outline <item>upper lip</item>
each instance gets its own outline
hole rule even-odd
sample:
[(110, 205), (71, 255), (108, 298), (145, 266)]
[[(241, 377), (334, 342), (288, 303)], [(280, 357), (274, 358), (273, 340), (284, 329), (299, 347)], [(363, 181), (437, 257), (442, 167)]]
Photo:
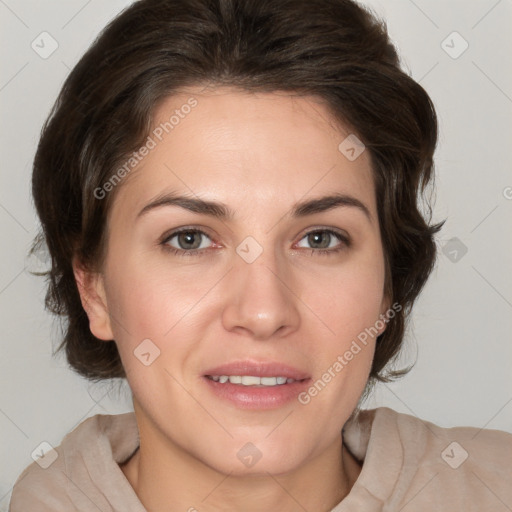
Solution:
[(207, 370), (203, 375), (210, 376), (220, 376), (224, 375), (231, 376), (235, 375), (239, 376), (276, 377), (280, 376), (297, 380), (301, 380), (309, 378), (308, 373), (284, 363), (267, 361), (245, 360), (240, 360), (220, 365)]

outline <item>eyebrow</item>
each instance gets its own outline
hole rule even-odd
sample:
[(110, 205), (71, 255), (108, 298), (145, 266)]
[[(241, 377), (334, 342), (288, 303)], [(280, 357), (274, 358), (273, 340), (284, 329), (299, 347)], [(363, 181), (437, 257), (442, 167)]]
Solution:
[[(223, 220), (232, 220), (235, 216), (235, 212), (225, 204), (220, 202), (216, 202), (179, 195), (171, 192), (160, 195), (156, 197), (143, 207), (137, 215), (137, 219), (145, 215), (149, 212), (155, 209), (168, 206), (177, 206), (188, 210), (194, 213), (206, 215)], [(367, 206), (357, 198), (346, 194), (335, 193), (326, 196), (302, 201), (295, 203), (292, 207), (291, 216), (294, 218), (300, 218), (334, 209), (340, 207), (352, 207), (362, 212), (371, 223), (372, 221), (372, 216)]]

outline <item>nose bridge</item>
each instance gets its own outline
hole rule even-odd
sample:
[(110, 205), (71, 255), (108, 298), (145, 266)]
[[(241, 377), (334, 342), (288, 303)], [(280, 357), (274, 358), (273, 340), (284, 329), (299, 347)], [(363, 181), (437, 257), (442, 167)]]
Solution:
[(268, 337), (279, 329), (286, 327), (297, 327), (299, 319), (299, 315), (292, 291), (294, 285), (288, 281), (293, 278), (287, 268), (285, 259), (281, 257), (271, 244), (271, 236), (266, 236), (264, 245), (252, 237), (247, 237), (237, 246), (234, 267), (230, 275), (230, 288), (229, 297), (223, 316), (226, 329), (245, 329), (251, 332), (252, 336), (260, 339)]

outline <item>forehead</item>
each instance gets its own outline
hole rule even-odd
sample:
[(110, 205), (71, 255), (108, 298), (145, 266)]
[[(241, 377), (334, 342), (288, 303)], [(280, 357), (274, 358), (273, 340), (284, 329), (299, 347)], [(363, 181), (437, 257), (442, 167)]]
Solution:
[(230, 88), (219, 88), (206, 92), (199, 88), (189, 88), (163, 100), (155, 111), (148, 141), (149, 150), (136, 166), (118, 192), (113, 209), (131, 210), (136, 215), (147, 202), (164, 192), (171, 191), (229, 204), (235, 211), (261, 210), (267, 211), (279, 204), (285, 206), (305, 198), (334, 192), (350, 194), (365, 202), (370, 210), (375, 210), (374, 186), (368, 151), (364, 151), (354, 160), (349, 160), (339, 147), (351, 133), (335, 121), (327, 107), (313, 97), (297, 97), (284, 93), (251, 93)]

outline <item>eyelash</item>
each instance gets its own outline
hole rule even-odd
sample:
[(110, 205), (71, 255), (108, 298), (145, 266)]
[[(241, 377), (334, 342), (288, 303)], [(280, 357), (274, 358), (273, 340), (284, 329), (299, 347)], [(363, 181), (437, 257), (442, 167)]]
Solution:
[[(168, 242), (177, 235), (181, 233), (197, 233), (212, 239), (206, 232), (196, 228), (183, 228), (174, 231), (168, 235), (164, 235), (163, 239), (161, 240), (160, 244), (166, 252), (182, 257), (198, 256), (208, 249), (196, 249), (188, 250), (178, 249), (168, 245)], [(343, 243), (338, 247), (334, 249), (311, 249), (311, 256), (318, 254), (324, 256), (334, 255), (345, 249), (345, 247), (350, 247), (351, 243), (350, 238), (331, 229), (314, 229), (306, 233), (305, 233), (301, 240), (307, 236), (314, 233), (329, 233)]]

